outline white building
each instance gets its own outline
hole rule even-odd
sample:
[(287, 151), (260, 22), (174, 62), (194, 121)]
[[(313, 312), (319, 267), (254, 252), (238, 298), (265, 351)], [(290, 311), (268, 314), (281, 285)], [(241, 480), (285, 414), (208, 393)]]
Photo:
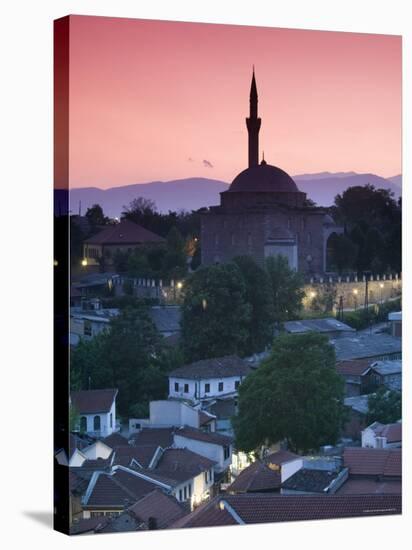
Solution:
[(402, 423), (400, 422), (389, 424), (382, 424), (378, 422), (374, 422), (363, 430), (361, 433), (362, 441), (362, 447), (367, 448), (396, 448), (402, 446)]
[(116, 398), (118, 391), (117, 389), (104, 389), (100, 390), (90, 390), (75, 392), (71, 392), (71, 405), (79, 415), (79, 424), (78, 428), (80, 432), (85, 433), (99, 437), (105, 437), (116, 431)]
[(201, 360), (174, 370), (169, 375), (169, 398), (176, 398), (197, 401), (231, 394), (236, 395), (240, 384), (251, 371), (251, 369), (245, 361), (236, 356), (226, 356), (226, 357)]

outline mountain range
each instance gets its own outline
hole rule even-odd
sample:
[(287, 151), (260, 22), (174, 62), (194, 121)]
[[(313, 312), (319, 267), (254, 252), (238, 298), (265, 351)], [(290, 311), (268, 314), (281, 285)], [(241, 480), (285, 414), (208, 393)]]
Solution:
[[(169, 181), (157, 181), (109, 188), (105, 190), (95, 187), (74, 188), (70, 190), (70, 209), (72, 213), (83, 213), (94, 204), (101, 204), (105, 215), (112, 217), (120, 217), (123, 207), (139, 196), (152, 200), (156, 203), (158, 210), (163, 212), (185, 210), (190, 211), (206, 206), (219, 205), (219, 193), (228, 189), (229, 183), (218, 180), (195, 177)], [(392, 191), (397, 199), (401, 195), (402, 181), (402, 175), (397, 175), (387, 179), (371, 173), (361, 174), (353, 172), (322, 172), (311, 174), (303, 174), (292, 176), (301, 191), (306, 192), (308, 197), (320, 206), (330, 206), (334, 201), (335, 196), (352, 186), (371, 184), (378, 188), (383, 188)]]

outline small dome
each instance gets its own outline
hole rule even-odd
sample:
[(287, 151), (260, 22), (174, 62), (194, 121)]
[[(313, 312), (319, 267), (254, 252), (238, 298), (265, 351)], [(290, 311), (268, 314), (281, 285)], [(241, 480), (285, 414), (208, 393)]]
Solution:
[(231, 192), (274, 192), (297, 193), (299, 190), (296, 184), (288, 174), (279, 168), (268, 164), (264, 160), (258, 165), (250, 167), (238, 174), (232, 183), (228, 191)]

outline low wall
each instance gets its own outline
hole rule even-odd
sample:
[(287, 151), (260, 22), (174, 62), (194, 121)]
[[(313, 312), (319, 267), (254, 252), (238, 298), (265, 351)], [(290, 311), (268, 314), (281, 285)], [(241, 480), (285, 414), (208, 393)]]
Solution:
[(336, 277), (326, 277), (313, 280), (304, 285), (305, 296), (303, 300), (303, 305), (305, 310), (331, 311), (338, 306), (341, 296), (344, 309), (356, 309), (364, 306), (366, 289), (368, 287), (368, 300), (369, 304), (382, 303), (402, 295), (402, 282), (399, 274), (381, 275), (368, 276), (368, 282), (365, 276), (359, 278), (355, 276)]

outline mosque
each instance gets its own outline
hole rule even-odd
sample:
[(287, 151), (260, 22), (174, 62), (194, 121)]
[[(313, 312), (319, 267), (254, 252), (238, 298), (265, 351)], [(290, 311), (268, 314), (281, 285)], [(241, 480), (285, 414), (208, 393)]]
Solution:
[(248, 167), (234, 178), (228, 190), (221, 193), (220, 205), (211, 207), (201, 215), (201, 256), (203, 265), (228, 262), (234, 257), (241, 255), (250, 255), (262, 266), (266, 257), (279, 254), (286, 256), (290, 267), (308, 275), (323, 274), (326, 270), (328, 240), (331, 235), (342, 233), (343, 229), (337, 226), (324, 209), (312, 205), (306, 198), (306, 193), (301, 192), (292, 178), (283, 170), (267, 163), (264, 159), (259, 163), (259, 132), (262, 120), (258, 116), (258, 96), (255, 75), (253, 70), (250, 93), (250, 112), (246, 122), (248, 133)]

